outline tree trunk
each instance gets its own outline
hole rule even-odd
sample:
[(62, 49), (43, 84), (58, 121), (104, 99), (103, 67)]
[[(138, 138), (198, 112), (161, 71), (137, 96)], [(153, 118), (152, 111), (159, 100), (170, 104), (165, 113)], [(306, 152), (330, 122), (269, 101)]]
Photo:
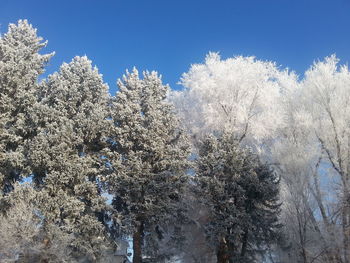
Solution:
[(229, 262), (229, 258), (227, 245), (224, 237), (220, 241), (217, 252), (217, 263), (227, 263)]
[(348, 263), (349, 262), (350, 262), (349, 254), (350, 252), (350, 230), (349, 223), (350, 225), (349, 219), (350, 215), (349, 214), (350, 210), (348, 206), (349, 206), (348, 202), (349, 202), (348, 198), (349, 199), (348, 195), (349, 195), (346, 191), (345, 195), (346, 195), (343, 202), (342, 215), (342, 221), (343, 241), (343, 247), (344, 245), (343, 252), (344, 262)]
[(241, 254), (241, 258), (245, 258), (244, 257), (246, 253), (248, 242), (248, 229), (245, 229), (245, 230), (242, 242)]
[(143, 228), (143, 224), (140, 222), (136, 229), (136, 230), (133, 235), (133, 263), (142, 263), (142, 244)]

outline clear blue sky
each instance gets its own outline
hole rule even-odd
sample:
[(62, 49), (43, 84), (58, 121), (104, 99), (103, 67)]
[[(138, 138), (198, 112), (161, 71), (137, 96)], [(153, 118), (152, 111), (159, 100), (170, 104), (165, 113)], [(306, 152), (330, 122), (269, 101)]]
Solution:
[(76, 55), (87, 55), (100, 70), (113, 93), (116, 89), (115, 81), (129, 68), (135, 66), (139, 69), (158, 70), (163, 76), (163, 80), (174, 88), (180, 88), (176, 84), (182, 73), (188, 70), (191, 63), (201, 63), (208, 51), (219, 51), (224, 58), (235, 55), (254, 55), (259, 59), (276, 61), (278, 65), (291, 68), (299, 74), (303, 73), (314, 60), (336, 53), (343, 63), (350, 62), (350, 0), (218, 0), (214, 1), (200, 0), (141, 0), (137, 1), (127, 0), (56, 0), (0, 0), (0, 13), (1, 33), (6, 32), (8, 23), (15, 22), (19, 19), (28, 19), (38, 30), (39, 35), (50, 41), (46, 51), (56, 51), (56, 55), (52, 60), (48, 69), (49, 73), (55, 71), (63, 61), (68, 62)]

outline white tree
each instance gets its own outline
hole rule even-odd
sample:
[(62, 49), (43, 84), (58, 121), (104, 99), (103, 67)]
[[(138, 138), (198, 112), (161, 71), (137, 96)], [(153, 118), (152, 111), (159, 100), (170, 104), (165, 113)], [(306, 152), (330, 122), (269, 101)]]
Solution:
[[(305, 74), (305, 79), (303, 82), (303, 96), (305, 99), (304, 106), (310, 120), (309, 124), (310, 129), (315, 137), (311, 143), (318, 144), (321, 161), (325, 163), (317, 172), (317, 176), (314, 181), (315, 191), (315, 197), (324, 223), (330, 237), (337, 235), (332, 228), (338, 224), (341, 224), (341, 235), (342, 245), (340, 248), (342, 261), (347, 263), (350, 259), (350, 207), (349, 203), (350, 197), (349, 179), (350, 173), (350, 107), (349, 103), (350, 79), (350, 73), (347, 66), (338, 66), (338, 60), (335, 56), (331, 56), (322, 61), (315, 63)], [(332, 187), (328, 193), (327, 197), (322, 195), (322, 180), (326, 180)], [(328, 204), (324, 205), (327, 199)], [(326, 209), (328, 205), (330, 209)]]
[[(133, 263), (141, 262), (143, 254), (149, 256), (156, 260), (162, 250), (165, 241), (173, 242), (177, 232), (176, 228), (169, 232), (165, 228), (171, 223), (181, 224), (184, 219), (184, 207), (180, 205), (187, 179), (186, 170), (188, 166), (189, 145), (184, 132), (180, 128), (172, 105), (165, 101), (169, 87), (162, 84), (160, 77), (154, 72), (145, 72), (141, 80), (135, 68), (132, 73), (128, 73), (123, 79), (118, 81), (119, 91), (116, 97), (112, 116), (115, 124), (115, 129), (111, 151), (108, 156), (111, 162), (111, 173), (107, 178), (108, 185), (110, 192), (114, 197), (113, 202), (114, 207), (122, 215), (121, 222), (126, 225), (133, 235)], [(171, 238), (166, 238), (169, 233)], [(169, 248), (167, 253), (172, 253)]]
[[(338, 60), (334, 55), (322, 61), (316, 63), (305, 73), (305, 77), (294, 94), (290, 94), (288, 99), (284, 105), (288, 124), (283, 131), (280, 142), (276, 143), (272, 151), (274, 160), (279, 162), (285, 188), (283, 192), (284, 208), (284, 215), (287, 234), (300, 262), (349, 262), (349, 232), (347, 227), (349, 223), (348, 187), (349, 142), (349, 112), (348, 97), (350, 76), (347, 66), (337, 66)], [(297, 224), (290, 223), (294, 220)]]
[(314, 171), (319, 158), (317, 149), (317, 145), (310, 145), (308, 141), (312, 135), (308, 128), (308, 121), (300, 102), (301, 96), (301, 85), (297, 82), (292, 89), (286, 90), (283, 97), (283, 112), (286, 123), (275, 142), (271, 150), (271, 158), (277, 165), (279, 173), (281, 176), (281, 199), (283, 203), (282, 208), (281, 221), (284, 225), (282, 233), (284, 237), (280, 240), (279, 247), (281, 251), (279, 254), (283, 262), (308, 262), (312, 260), (317, 260), (317, 257), (322, 258), (321, 252), (324, 247), (320, 243), (315, 234), (316, 230), (321, 231), (315, 217), (315, 203), (312, 197), (310, 186), (311, 175)]
[(39, 51), (46, 46), (47, 42), (43, 42), (41, 37), (37, 37), (36, 30), (25, 20), (19, 20), (17, 25), (13, 24), (9, 25), (8, 32), (0, 37), (0, 141), (0, 191), (7, 193), (12, 190), (12, 183), (19, 179), (23, 175), (22, 170), (25, 170), (24, 158), (22, 149), (23, 143), (33, 137), (35, 131), (33, 130), (31, 117), (33, 105), (37, 102), (36, 92), (38, 88), (37, 82), (39, 77), (44, 71), (44, 67), (53, 54), (40, 54)]
[(27, 159), (36, 187), (40, 189), (39, 197), (41, 209), (45, 218), (45, 222), (56, 224), (60, 226), (68, 233), (73, 233), (75, 238), (71, 245), (76, 249), (78, 256), (83, 255), (91, 261), (96, 261), (101, 254), (105, 243), (105, 231), (102, 222), (104, 213), (107, 208), (105, 200), (101, 195), (98, 178), (105, 168), (105, 161), (103, 157), (103, 150), (106, 146), (108, 130), (112, 125), (112, 121), (108, 120), (109, 112), (108, 107), (109, 101), (108, 86), (102, 82), (102, 78), (97, 69), (91, 66), (91, 62), (85, 57), (75, 57), (71, 63), (62, 65), (59, 72), (49, 76), (47, 80), (42, 85), (39, 93), (40, 103), (35, 106), (35, 114), (32, 118), (36, 126), (37, 135), (25, 145)]
[(24, 184), (20, 185), (16, 184), (13, 192), (1, 200), (9, 207), (4, 214), (0, 215), (0, 262), (41, 262), (47, 260), (51, 262), (75, 262), (71, 256), (72, 252), (69, 247), (73, 240), (73, 236), (62, 231), (58, 226), (51, 224), (46, 225), (44, 230), (43, 219), (39, 208), (35, 205), (36, 201), (37, 193), (32, 186)]
[(186, 126), (195, 135), (211, 132), (219, 132), (231, 130), (239, 141), (244, 140), (249, 143), (258, 144), (274, 137), (276, 132), (280, 127), (285, 125), (283, 115), (280, 111), (281, 94), (285, 88), (290, 86), (296, 79), (295, 75), (285, 71), (279, 71), (274, 63), (261, 61), (251, 57), (244, 57), (240, 56), (224, 60), (216, 53), (209, 53), (206, 57), (204, 64), (193, 64), (188, 73), (184, 73), (181, 79), (181, 84), (186, 88), (182, 91), (176, 91), (172, 93), (171, 98), (176, 105)]

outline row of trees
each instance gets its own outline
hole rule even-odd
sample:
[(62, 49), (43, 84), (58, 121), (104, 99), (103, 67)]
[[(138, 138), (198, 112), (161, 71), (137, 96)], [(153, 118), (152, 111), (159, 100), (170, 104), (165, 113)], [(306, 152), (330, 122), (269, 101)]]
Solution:
[[(235, 259), (254, 260), (256, 252), (267, 248), (275, 231), (277, 219), (278, 179), (269, 166), (262, 163), (255, 154), (241, 148), (232, 132), (216, 134), (196, 141), (199, 151), (191, 147), (190, 137), (176, 115), (174, 106), (168, 99), (169, 87), (162, 84), (161, 79), (156, 72), (144, 72), (141, 78), (136, 68), (117, 82), (119, 90), (115, 96), (110, 96), (108, 89), (97, 70), (86, 57), (76, 57), (69, 63), (64, 63), (57, 72), (40, 81), (46, 65), (53, 54), (41, 55), (41, 49), (46, 45), (27, 21), (20, 20), (17, 25), (10, 24), (9, 31), (0, 38), (0, 130), (0, 179), (1, 193), (0, 260), (6, 262), (21, 261), (52, 262), (107, 262), (119, 241), (132, 237), (134, 263), (145, 261), (159, 262), (187, 256), (185, 245), (190, 243), (190, 239), (186, 238), (186, 231), (199, 224), (195, 219), (200, 206), (205, 204), (206, 222), (201, 226), (204, 243), (216, 251), (218, 262), (231, 262)], [(189, 261), (198, 261), (200, 255), (195, 253)], [(110, 200), (104, 198), (107, 192)]]
[(76, 57), (69, 63), (64, 63), (57, 72), (40, 81), (46, 65), (53, 54), (40, 54), (46, 44), (27, 21), (20, 20), (17, 25), (10, 24), (8, 31), (0, 39), (0, 261), (12, 262), (21, 258), (25, 261), (46, 262), (108, 262), (115, 247), (123, 240), (132, 240), (133, 262), (241, 262), (348, 262), (350, 249), (349, 140), (349, 95), (350, 74), (346, 66), (337, 67), (338, 60), (333, 56), (315, 64), (307, 71), (302, 81), (292, 72), (278, 69), (274, 63), (256, 60), (252, 57), (236, 57), (223, 60), (215, 53), (210, 53), (203, 64), (194, 64), (182, 78), (183, 91), (171, 91), (156, 72), (144, 72), (141, 77), (136, 69), (126, 73), (118, 83), (117, 96), (111, 96), (98, 71), (86, 57)]

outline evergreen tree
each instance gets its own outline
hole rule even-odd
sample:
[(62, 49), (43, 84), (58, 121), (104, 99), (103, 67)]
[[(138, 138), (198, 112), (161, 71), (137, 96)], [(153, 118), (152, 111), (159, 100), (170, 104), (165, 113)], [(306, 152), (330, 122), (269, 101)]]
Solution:
[(13, 24), (9, 25), (8, 32), (0, 37), (0, 142), (0, 192), (7, 193), (13, 189), (12, 184), (23, 176), (26, 169), (23, 147), (24, 142), (31, 139), (35, 134), (31, 117), (33, 111), (33, 107), (37, 102), (36, 92), (38, 88), (38, 78), (44, 71), (44, 67), (53, 54), (39, 54), (39, 51), (46, 46), (47, 42), (43, 42), (41, 37), (37, 37), (36, 30), (25, 20), (19, 20), (17, 25)]
[(72, 244), (77, 256), (85, 255), (87, 261), (95, 262), (100, 254), (104, 240), (103, 213), (107, 209), (104, 198), (102, 198), (98, 178), (104, 168), (104, 161), (102, 157), (102, 151), (106, 145), (108, 130), (112, 125), (111, 121), (107, 119), (109, 115), (108, 110), (109, 98), (107, 85), (103, 83), (101, 76), (96, 68), (92, 68), (91, 63), (86, 57), (75, 57), (71, 63), (62, 65), (59, 72), (49, 76), (48, 80), (42, 84), (39, 95), (41, 99), (36, 108), (34, 119), (37, 127), (37, 134), (26, 146), (26, 153), (36, 187), (39, 191), (39, 205), (47, 223), (55, 223), (66, 232), (75, 234)]
[[(181, 206), (182, 195), (187, 179), (186, 171), (189, 166), (188, 158), (189, 152), (189, 146), (186, 136), (180, 128), (172, 106), (166, 100), (168, 86), (163, 85), (160, 78), (156, 72), (147, 72), (143, 74), (143, 79), (139, 78), (138, 72), (135, 68), (132, 73), (128, 73), (118, 84), (120, 90), (117, 95), (114, 105), (113, 116), (115, 127), (113, 142), (109, 156), (112, 172), (107, 178), (110, 192), (113, 196), (113, 207), (122, 215), (121, 222), (133, 237), (133, 263), (142, 262), (142, 256), (146, 254), (155, 261), (161, 249), (158, 240), (165, 242), (166, 226), (176, 221), (180, 224), (185, 219), (183, 206)], [(178, 231), (176, 227), (168, 240), (173, 241), (173, 237), (178, 237)], [(149, 251), (141, 251), (146, 247)]]
[(207, 235), (211, 242), (216, 247), (218, 263), (235, 262), (256, 262), (257, 252), (262, 251), (273, 241), (278, 225), (277, 221), (279, 208), (278, 199), (278, 179), (275, 174), (267, 164), (262, 164), (257, 156), (246, 150), (241, 149), (231, 133), (225, 133), (220, 137), (208, 136), (201, 144), (199, 150), (199, 157), (197, 163), (197, 175), (200, 197), (206, 203), (209, 210), (210, 221), (206, 226)]

